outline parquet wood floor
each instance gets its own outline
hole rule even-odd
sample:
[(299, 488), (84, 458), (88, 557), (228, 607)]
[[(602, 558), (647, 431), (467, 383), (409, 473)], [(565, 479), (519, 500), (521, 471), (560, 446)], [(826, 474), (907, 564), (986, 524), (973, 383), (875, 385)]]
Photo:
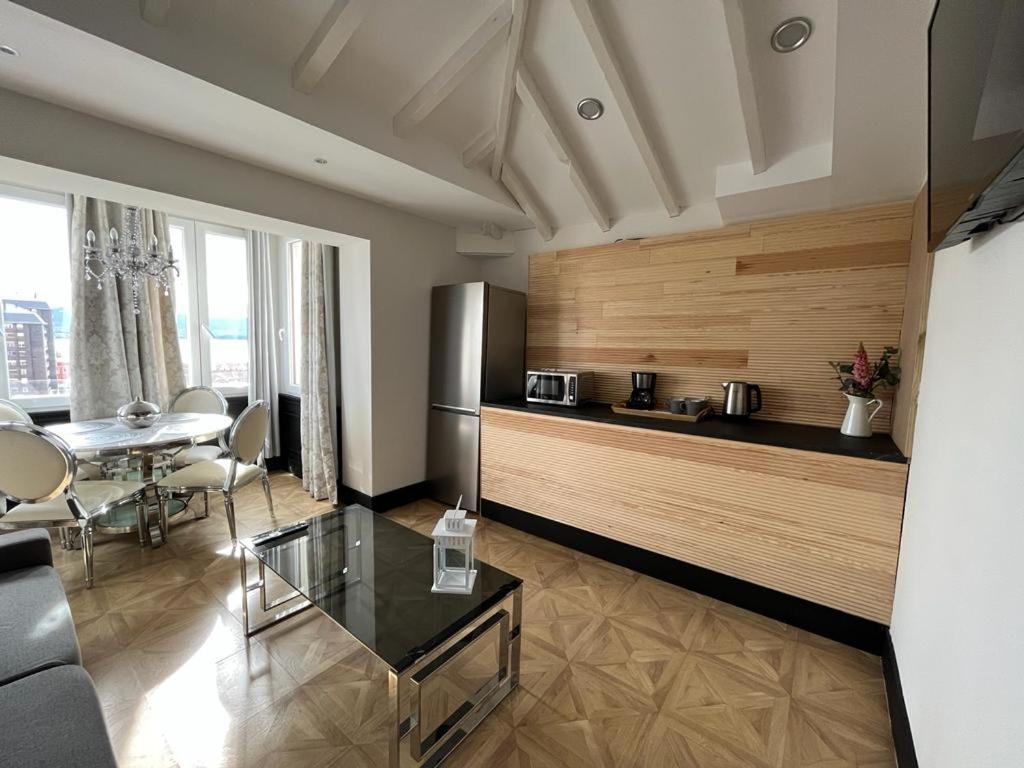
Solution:
[[(485, 520), (478, 529), (478, 556), (525, 580), (522, 683), (446, 762), (446, 766), (497, 768), (890, 768), (895, 767), (880, 663), (878, 658)], [(385, 668), (330, 621), (312, 611), (245, 641), (240, 624), (240, 592), (223, 513), (216, 509), (209, 519), (174, 523), (167, 547), (143, 551), (127, 536), (111, 538), (96, 545), (96, 588), (83, 589), (80, 553), (53, 552), (69, 595), (87, 668), (94, 677), (122, 767), (225, 766), (364, 768), (386, 764), (382, 730), (387, 720)], [(272, 477), (277, 513), (271, 520), (255, 487), (241, 494), (237, 504), (240, 533), (251, 534), (319, 512), (326, 506), (306, 498), (295, 478), (283, 474)], [(388, 513), (391, 518), (427, 533), (440, 512), (436, 504), (421, 501)], [(437, 685), (434, 704), (442, 709), (480, 675), (471, 667)]]

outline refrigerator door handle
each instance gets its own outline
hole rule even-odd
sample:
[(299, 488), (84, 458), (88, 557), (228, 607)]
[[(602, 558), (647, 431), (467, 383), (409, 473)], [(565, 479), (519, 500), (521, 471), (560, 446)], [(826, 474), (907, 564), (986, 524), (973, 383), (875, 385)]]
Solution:
[(436, 403), (432, 403), (431, 406), (432, 409), (455, 413), (469, 415), (478, 415), (477, 411), (471, 408), (445, 405)]

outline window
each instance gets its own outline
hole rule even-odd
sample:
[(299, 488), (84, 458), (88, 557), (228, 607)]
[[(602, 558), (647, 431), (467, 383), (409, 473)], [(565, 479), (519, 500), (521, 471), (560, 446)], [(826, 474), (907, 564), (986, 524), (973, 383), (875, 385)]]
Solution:
[(248, 314), (247, 243), (243, 235), (206, 230), (202, 246), (205, 258), (206, 318), (204, 337), (206, 341), (212, 385), (224, 389), (245, 389), (248, 385)]
[(181, 271), (176, 283), (176, 307), (179, 341), (188, 384), (213, 386), (228, 394), (240, 394), (248, 388), (248, 244), (243, 230), (206, 223), (172, 218), (170, 224), (172, 246)]
[(302, 249), (300, 240), (290, 240), (287, 245), (287, 269), (288, 299), (287, 303), (288, 321), (288, 387), (296, 393), (300, 388), (300, 377), (302, 348), (301, 319), (302, 284)]
[(67, 406), (69, 400), (71, 368), (69, 364), (71, 305), (71, 282), (67, 216), (63, 195), (0, 185), (0, 330), (6, 338), (6, 344), (0, 344), (0, 398), (10, 398), (29, 410)]
[[(70, 360), (71, 296), (71, 269), (80, 264), (69, 252), (67, 216), (64, 195), (0, 185), (0, 337), (0, 398), (10, 398), (31, 411), (68, 406), (73, 367)], [(174, 286), (178, 337), (187, 387), (202, 384), (214, 386), (228, 394), (242, 394), (248, 387), (248, 248), (245, 230), (172, 217), (169, 221), (170, 241), (180, 272)]]
[(194, 222), (181, 222), (169, 223), (170, 243), (179, 271), (175, 281), (174, 293), (177, 331), (186, 387), (199, 384), (200, 359), (198, 345), (193, 351), (192, 339), (198, 337), (197, 329), (193, 328), (192, 295), (189, 278), (194, 272), (190, 251), (190, 244), (194, 243), (195, 231)]

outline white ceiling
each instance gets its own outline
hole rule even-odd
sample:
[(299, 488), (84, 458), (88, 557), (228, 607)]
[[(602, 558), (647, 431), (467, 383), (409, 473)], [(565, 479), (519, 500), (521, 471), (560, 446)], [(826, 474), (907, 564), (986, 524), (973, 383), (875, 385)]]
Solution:
[[(0, 86), (470, 229), (492, 222), (511, 230), (532, 226), (502, 184), (490, 178), (490, 162), (464, 167), (461, 153), (481, 133), (495, 127), (506, 51), (503, 41), (423, 120), (400, 138), (393, 133), (393, 117), (493, 12), (510, 0), (376, 0), (310, 95), (292, 87), (292, 66), (337, 0), (170, 0), (166, 17), (155, 25), (142, 19), (139, 0), (22, 0), (0, 3), (0, 42), (21, 50), (21, 57), (0, 57)], [(673, 196), (682, 207), (717, 204), (725, 220), (914, 196), (924, 179), (926, 33), (932, 0), (591, 0)], [(531, 0), (519, 62), (532, 74), (580, 167), (613, 221), (668, 213), (569, 0)], [(517, 172), (555, 230), (592, 222), (590, 211), (546, 140), (536, 117), (517, 100), (513, 106), (506, 160)], [(812, 18), (815, 33), (801, 50), (782, 56), (771, 51), (767, 40), (777, 22), (799, 14)], [(725, 6), (738, 7), (754, 99), (745, 102)], [(607, 111), (597, 122), (582, 121), (574, 106), (585, 95), (601, 99)], [(755, 175), (751, 163), (751, 125), (763, 141), (766, 171)], [(312, 163), (318, 155), (330, 160), (325, 168)]]

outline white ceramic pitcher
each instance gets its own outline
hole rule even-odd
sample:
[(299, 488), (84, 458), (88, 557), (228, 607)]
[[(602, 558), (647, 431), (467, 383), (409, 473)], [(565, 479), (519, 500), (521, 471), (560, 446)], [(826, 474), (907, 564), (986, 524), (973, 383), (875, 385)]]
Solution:
[(858, 437), (870, 437), (872, 433), (871, 421), (883, 406), (882, 400), (847, 394), (845, 396), (848, 400), (848, 408), (841, 429), (842, 434)]

